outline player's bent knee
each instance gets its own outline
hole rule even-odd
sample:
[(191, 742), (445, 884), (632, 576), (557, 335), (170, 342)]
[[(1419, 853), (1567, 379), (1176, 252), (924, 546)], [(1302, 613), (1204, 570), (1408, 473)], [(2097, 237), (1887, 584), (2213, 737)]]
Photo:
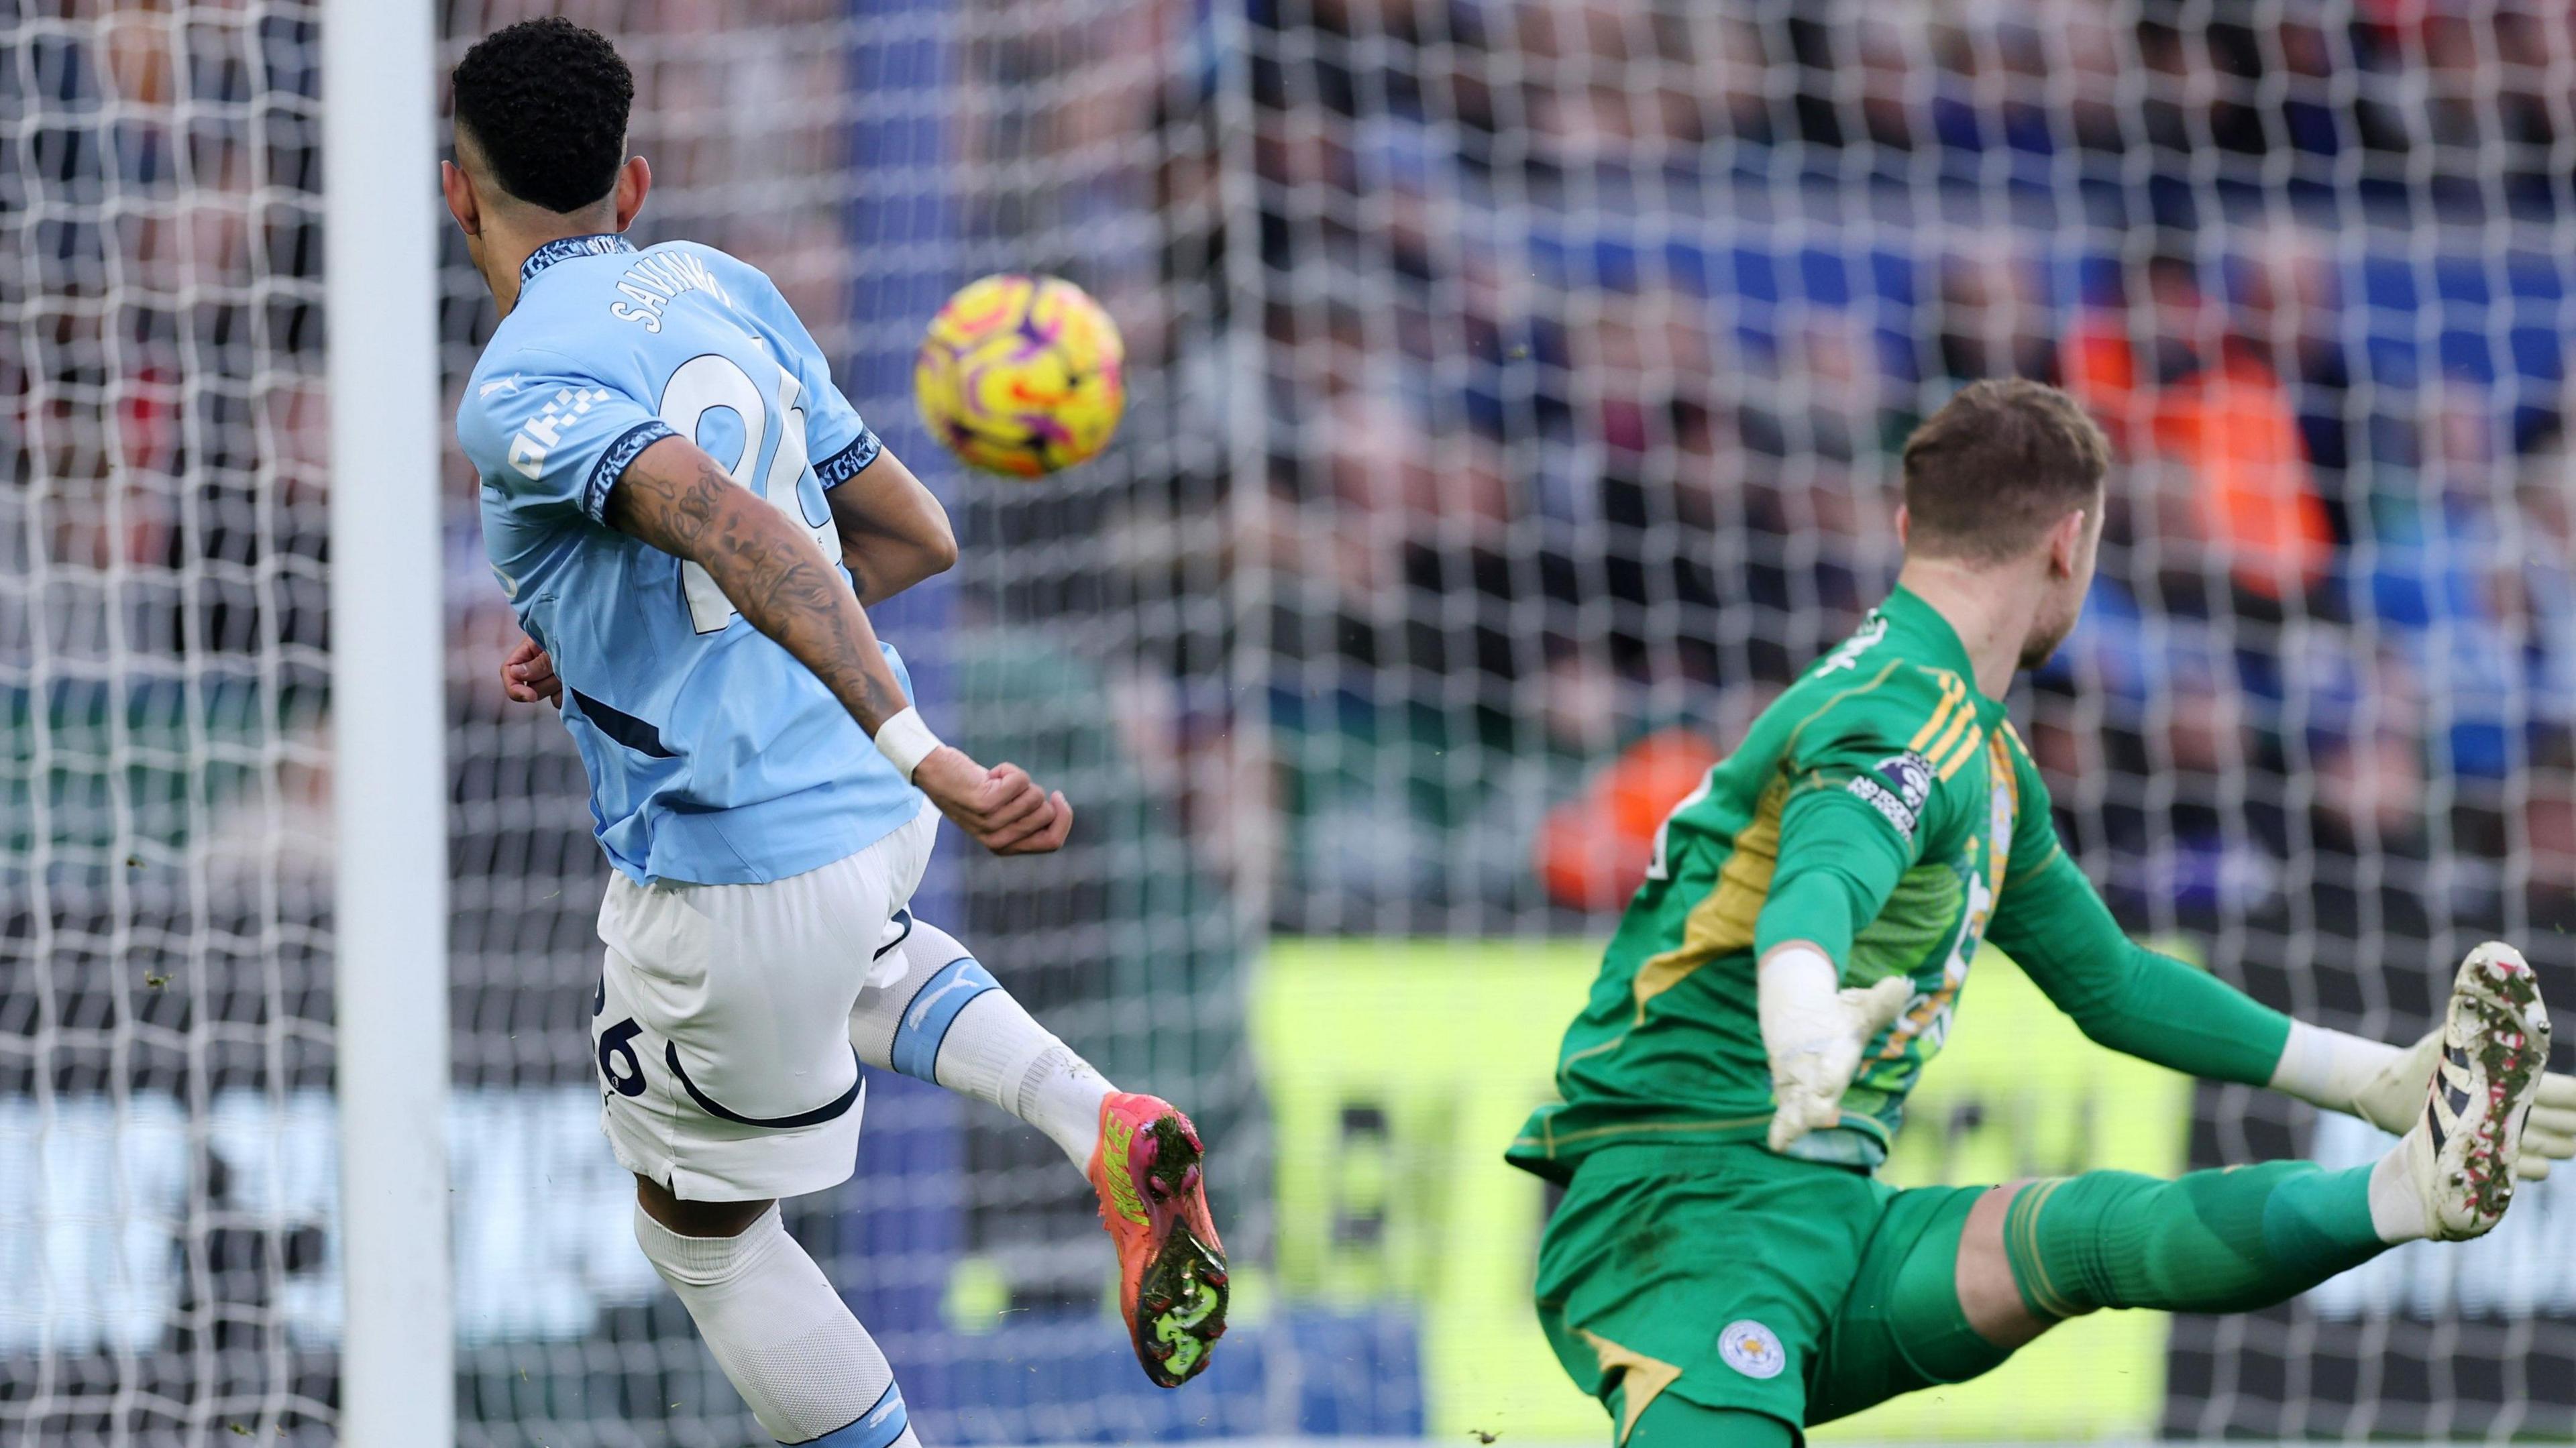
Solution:
[(938, 1054), (953, 1024), (971, 1002), (1000, 987), (998, 981), (954, 936), (905, 912), (897, 917), (901, 933), (879, 949), (867, 983), (850, 1015), (850, 1037), (862, 1060), (872, 1066), (936, 1083)]
[(1800, 1438), (1796, 1430), (1780, 1418), (1752, 1410), (1707, 1407), (1664, 1392), (1647, 1405), (1614, 1448), (1794, 1448)]
[(640, 1175), (636, 1177), (638, 1205), (650, 1220), (678, 1236), (696, 1238), (736, 1238), (756, 1224), (775, 1203), (771, 1200), (709, 1202), (682, 1200), (661, 1184)]
[(1989, 1343), (2012, 1350), (2036, 1338), (2060, 1320), (2034, 1312), (2025, 1300), (2014, 1273), (2006, 1241), (2006, 1222), (2012, 1202), (2029, 1181), (2001, 1185), (1985, 1192), (1972, 1207), (1960, 1237), (1955, 1277), (1961, 1307), (1971, 1328)]

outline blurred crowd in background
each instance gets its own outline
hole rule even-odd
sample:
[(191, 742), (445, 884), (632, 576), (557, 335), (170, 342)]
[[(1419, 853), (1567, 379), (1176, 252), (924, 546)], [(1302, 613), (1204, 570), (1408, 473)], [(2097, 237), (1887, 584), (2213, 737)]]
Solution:
[[(2140, 924), (2212, 930), (2249, 921), (2406, 936), (2576, 907), (2576, 824), (2569, 779), (2576, 656), (2564, 365), (2576, 207), (2576, 36), (2565, 6), (2471, 3), (1645, 5), (1279, 4), (1263, 6), (1252, 65), (1265, 387), (1249, 564), (1263, 567), (1283, 757), (1316, 834), (1283, 892), (1326, 923), (1527, 918), (1533, 805), (1584, 797), (1590, 766), (1657, 727), (1686, 722), (1722, 748), (1755, 704), (1854, 623), (1893, 575), (1894, 452), (1911, 424), (1963, 380), (2016, 373), (2065, 385), (2101, 419), (2118, 449), (2103, 579), (2086, 626), (2023, 708), (2074, 838)], [(1409, 785), (1419, 829), (1407, 845), (1357, 859), (1353, 842), (1399, 795)], [(2365, 923), (2326, 902), (2385, 882), (2409, 917)], [(1595, 907), (1618, 898), (1569, 868), (1555, 896)], [(1401, 769), (1364, 756), (1391, 735), (1413, 750)]]
[[(1911, 423), (1963, 379), (2012, 373), (2058, 381), (2091, 406), (2119, 447), (2105, 576), (2086, 629), (2039, 684), (2029, 732), (2083, 846), (2129, 913), (2169, 928), (2304, 911), (2322, 882), (2404, 878), (2428, 921), (2576, 912), (2576, 565), (2563, 354), (2576, 253), (2576, 20), (2550, 0), (2074, 0), (1657, 6), (1638, 0), (1260, 0), (1244, 12), (1157, 2), (994, 11), (810, 0), (594, 0), (561, 8), (619, 35), (640, 72), (635, 142), (660, 179), (644, 231), (725, 245), (768, 267), (969, 525), (960, 622), (1084, 637), (1157, 806), (1264, 919), (1301, 929), (1559, 930), (1616, 901), (1634, 841), (1548, 811), (1605, 798), (1602, 763), (1676, 725), (1721, 749), (1762, 697), (1853, 623), (1891, 576), (1893, 452)], [(20, 342), (0, 362), (18, 419), (10, 548), (59, 562), (43, 586), (1, 590), (17, 657), (44, 631), (54, 670), (106, 649), (110, 575), (130, 611), (113, 630), (130, 663), (320, 644), (314, 84), (305, 8), (30, 0), (8, 30), (21, 139), (0, 158), (0, 225), (29, 266), (0, 284)], [(952, 476), (903, 414), (908, 339), (967, 257), (1066, 273), (1098, 290), (1127, 327), (1140, 400), (1122, 457), (1033, 493)], [(465, 477), (453, 466), (454, 675), (469, 755), (539, 752), (487, 677), (512, 630), (480, 567)], [(447, 332), (458, 377), (491, 320), (471, 274), (450, 268)], [(451, 5), (458, 38), (546, 6)], [(905, 66), (939, 83), (890, 105)], [(105, 192), (172, 203), (95, 209)]]

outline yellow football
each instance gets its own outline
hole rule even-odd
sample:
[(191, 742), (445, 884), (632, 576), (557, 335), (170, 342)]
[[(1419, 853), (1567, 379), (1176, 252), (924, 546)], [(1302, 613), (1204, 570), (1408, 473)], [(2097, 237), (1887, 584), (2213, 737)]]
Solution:
[(1045, 475), (1086, 461), (1107, 445), (1123, 413), (1123, 341), (1106, 311), (1080, 288), (1059, 278), (999, 273), (971, 283), (954, 294), (933, 318), (916, 357), (916, 403), (931, 432), (968, 464), (991, 472), (1022, 477)]

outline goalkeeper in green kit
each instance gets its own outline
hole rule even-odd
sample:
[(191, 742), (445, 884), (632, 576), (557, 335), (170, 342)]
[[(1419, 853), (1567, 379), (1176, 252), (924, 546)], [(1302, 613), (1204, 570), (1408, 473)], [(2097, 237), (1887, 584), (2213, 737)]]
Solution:
[[(2017, 671), (2042, 663), (2073, 628), (2093, 574), (2108, 461), (2103, 436), (2064, 393), (2021, 381), (1974, 383), (1924, 423), (1904, 447), (1900, 585), (1856, 634), (1804, 673), (1669, 819), (1558, 1061), (1559, 1101), (1535, 1113), (1508, 1159), (1566, 1189), (1542, 1239), (1535, 1291), (1542, 1324), (1565, 1368), (1609, 1410), (1614, 1440), (1631, 1448), (1793, 1444), (1804, 1429), (1915, 1389), (1976, 1377), (2058, 1321), (2107, 1306), (2242, 1312), (2279, 1302), (2406, 1240), (2475, 1238), (2501, 1220), (2514, 1183), (2576, 1153), (2576, 1079), (2544, 1074), (2550, 1029), (2532, 970), (2509, 945), (2482, 944), (2461, 964), (2442, 1028), (2406, 1049), (2292, 1021), (2207, 974), (2130, 943), (2054, 835), (2048, 794), (1999, 702)], [(2339, 1172), (2281, 1161), (2162, 1180), (2111, 1170), (1986, 1188), (1893, 1189), (1874, 1180), (1911, 1088), (1950, 1032), (1980, 940), (1991, 939), (2095, 1042), (2198, 1077), (2273, 1087), (2403, 1135), (2383, 1161)]]

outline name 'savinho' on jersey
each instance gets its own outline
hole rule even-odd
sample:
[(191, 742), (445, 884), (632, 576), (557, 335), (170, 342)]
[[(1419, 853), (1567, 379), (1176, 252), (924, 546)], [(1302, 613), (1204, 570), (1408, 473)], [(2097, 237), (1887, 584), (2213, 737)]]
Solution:
[(683, 252), (639, 257), (637, 263), (624, 273), (616, 289), (632, 302), (613, 303), (609, 310), (614, 317), (642, 325), (648, 332), (658, 334), (662, 327), (661, 312), (671, 301), (689, 290), (705, 290), (730, 307), (733, 302), (700, 258)]
[[(733, 302), (702, 259), (685, 252), (640, 257), (622, 276), (615, 289), (630, 301), (615, 302), (608, 308), (614, 317), (642, 325), (649, 332), (658, 334), (662, 328), (661, 312), (674, 298), (693, 290), (707, 291), (730, 308)], [(560, 443), (559, 427), (587, 413), (594, 404), (608, 399), (608, 392), (585, 389), (563, 389), (528, 423), (511, 438), (508, 463), (531, 480), (541, 479), (549, 452)], [(483, 395), (488, 396), (506, 383), (516, 392), (517, 376), (485, 384)]]

